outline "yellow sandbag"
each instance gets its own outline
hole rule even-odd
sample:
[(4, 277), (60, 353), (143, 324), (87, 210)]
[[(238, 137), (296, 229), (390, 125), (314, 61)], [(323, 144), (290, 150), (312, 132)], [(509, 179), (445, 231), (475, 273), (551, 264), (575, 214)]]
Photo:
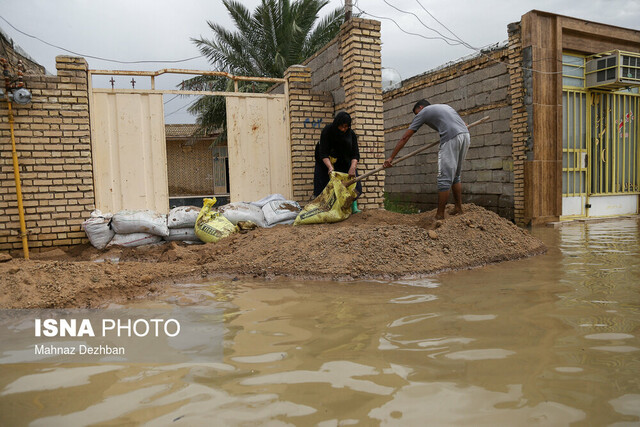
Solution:
[(233, 225), (230, 221), (220, 214), (220, 213), (211, 209), (216, 202), (216, 198), (210, 199), (206, 198), (198, 216), (194, 227), (196, 236), (203, 242), (216, 242), (225, 237), (237, 231), (237, 227)]
[(350, 216), (353, 202), (357, 196), (355, 189), (356, 183), (352, 184), (348, 188), (342, 183), (350, 179), (347, 173), (334, 172), (331, 177), (329, 182), (320, 195), (315, 199), (303, 208), (296, 218), (294, 225), (307, 224), (332, 223), (343, 221)]

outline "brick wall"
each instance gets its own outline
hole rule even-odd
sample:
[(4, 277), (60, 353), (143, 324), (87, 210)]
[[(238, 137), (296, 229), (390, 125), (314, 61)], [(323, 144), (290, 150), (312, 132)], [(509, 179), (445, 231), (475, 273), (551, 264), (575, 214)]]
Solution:
[[(90, 135), (87, 75), (87, 62), (81, 58), (58, 56), (56, 60), (57, 76), (26, 75), (24, 81), (33, 96), (31, 103), (26, 105), (12, 104), (15, 119), (14, 130), (19, 165), (29, 242), (31, 248), (72, 245), (86, 242), (86, 237), (80, 226), (84, 219), (88, 218), (94, 206), (93, 180)], [(19, 234), (20, 228), (11, 151), (10, 127), (6, 102), (0, 100), (0, 149), (2, 153), (0, 164), (0, 250), (19, 250), (22, 246)]]
[[(306, 201), (313, 199), (314, 149), (324, 126), (332, 122), (334, 114), (343, 109), (352, 116), (352, 127), (358, 136), (361, 159), (358, 168), (360, 174), (382, 165), (384, 149), (382, 113), (380, 38), (380, 22), (355, 18), (342, 25), (340, 34), (330, 43), (310, 58), (301, 66), (290, 67), (285, 74), (289, 84), (289, 105), (290, 111), (294, 196), (295, 200)], [(363, 182), (363, 193), (359, 200), (359, 206), (366, 208), (382, 207), (384, 174), (380, 173)]]
[(525, 100), (526, 87), (531, 85), (530, 77), (525, 85), (524, 73), (522, 68), (523, 62), (523, 55), (520, 23), (513, 23), (508, 26), (509, 38), (508, 56), (510, 79), (510, 92), (513, 112), (510, 124), (512, 135), (512, 140), (514, 184), (514, 222), (519, 225), (524, 225), (525, 207), (525, 189), (524, 166), (526, 159), (527, 147), (531, 141), (528, 123), (531, 117), (529, 113), (531, 100)]
[[(351, 19), (342, 27), (340, 53), (343, 59), (343, 67), (341, 76), (345, 93), (345, 102), (342, 108), (351, 114), (353, 122), (352, 127), (358, 136), (359, 147), (361, 158), (358, 168), (361, 175), (382, 165), (384, 158), (383, 107), (381, 81), (380, 22), (372, 20), (356, 19)], [(383, 206), (384, 178), (384, 172), (380, 172), (362, 181), (363, 193), (359, 200), (359, 205), (365, 208), (377, 208)]]
[[(386, 156), (390, 155), (392, 150), (407, 128), (413, 118), (412, 107), (422, 97), (433, 103), (449, 104), (460, 113), (465, 122), (471, 123), (487, 115), (491, 118), (486, 122), (471, 129), (471, 144), (462, 173), (463, 191), (463, 203), (472, 202), (496, 212), (505, 218), (514, 219), (514, 180), (512, 150), (510, 76), (506, 64), (509, 57), (509, 48), (501, 47), (476, 57), (458, 62), (409, 79), (403, 82), (402, 87), (384, 93), (384, 125)], [(437, 146), (387, 170), (385, 189), (390, 200), (396, 203), (413, 206), (423, 211), (433, 209), (437, 206)], [(438, 140), (438, 133), (424, 125), (409, 141), (398, 156), (406, 154), (422, 146)]]
[(167, 160), (169, 197), (210, 195), (214, 194), (213, 157), (212, 152), (209, 148), (213, 139), (199, 139), (194, 142), (185, 143), (186, 138), (176, 139), (167, 138)]
[(1, 57), (9, 61), (9, 71), (15, 75), (19, 71), (17, 66), (19, 61), (22, 61), (25, 70), (24, 75), (44, 75), (46, 72), (44, 67), (34, 61), (24, 52), (0, 29), (0, 57)]
[(313, 199), (313, 182), (315, 161), (314, 156), (315, 143), (319, 140), (321, 131), (324, 125), (331, 122), (334, 112), (333, 100), (329, 93), (312, 93), (311, 88), (311, 68), (304, 66), (292, 66), (287, 69), (285, 74), (289, 87), (289, 104), (291, 148), (292, 156), (293, 196), (294, 200), (305, 203)]

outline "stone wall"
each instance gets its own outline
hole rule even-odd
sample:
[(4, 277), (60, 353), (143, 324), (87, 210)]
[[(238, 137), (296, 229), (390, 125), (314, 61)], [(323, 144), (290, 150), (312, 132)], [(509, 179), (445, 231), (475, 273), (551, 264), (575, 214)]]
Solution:
[[(14, 133), (19, 165), (29, 245), (34, 248), (72, 245), (86, 242), (86, 236), (80, 226), (94, 208), (94, 198), (88, 99), (87, 64), (83, 58), (60, 56), (56, 58), (57, 76), (25, 75), (25, 85), (32, 93), (32, 103), (24, 105), (12, 104), (14, 119)], [(13, 167), (9, 117), (7, 104), (3, 99), (0, 103), (0, 150), (2, 154), (0, 161), (0, 212), (0, 250), (18, 250), (22, 247)]]
[[(420, 99), (425, 98), (431, 102), (451, 105), (468, 124), (489, 115), (489, 120), (471, 129), (471, 143), (462, 174), (464, 204), (470, 202), (482, 206), (510, 219), (514, 219), (514, 180), (512, 150), (510, 75), (506, 63), (509, 57), (509, 48), (499, 47), (473, 58), (451, 64), (404, 81), (401, 87), (384, 93), (384, 124), (386, 156), (390, 155), (392, 150), (407, 128), (413, 118), (412, 107)], [(414, 207), (423, 211), (433, 209), (437, 206), (437, 146), (387, 170), (385, 189), (390, 202)], [(398, 156), (404, 155), (422, 146), (438, 140), (438, 133), (424, 125), (410, 140)]]

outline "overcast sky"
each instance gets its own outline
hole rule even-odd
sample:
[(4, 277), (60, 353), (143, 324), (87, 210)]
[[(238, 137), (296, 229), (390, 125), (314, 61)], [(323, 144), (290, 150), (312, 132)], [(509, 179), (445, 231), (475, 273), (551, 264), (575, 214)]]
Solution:
[[(49, 72), (55, 74), (55, 56), (70, 53), (25, 35), (20, 31), (86, 57), (91, 69), (156, 70), (165, 68), (212, 69), (203, 57), (184, 62), (174, 63), (163, 62), (138, 64), (126, 64), (96, 59), (89, 56), (121, 61), (176, 61), (201, 55), (190, 38), (213, 35), (207, 24), (208, 19), (233, 30), (233, 24), (221, 0), (0, 0), (0, 28), (37, 62), (46, 67)], [(382, 66), (397, 70), (403, 80), (446, 63), (474, 53), (472, 49), (459, 45), (446, 44), (430, 27), (449, 37), (454, 33), (465, 42), (475, 47), (483, 47), (505, 41), (507, 37), (507, 24), (521, 20), (521, 16), (532, 9), (536, 9), (627, 28), (640, 29), (640, 0), (448, 0), (354, 0), (354, 13), (364, 12), (363, 17), (379, 20), (382, 24)], [(184, 100), (166, 96), (165, 110), (168, 123), (191, 123), (193, 119), (186, 111)], [(321, 15), (344, 4), (344, 0), (330, 0)], [(261, 0), (242, 0), (245, 6), (252, 11)], [(131, 78), (117, 77), (116, 87), (125, 87)], [(161, 85), (173, 89), (176, 79), (166, 79)], [(110, 77), (104, 76), (104, 81), (94, 83), (106, 88)]]

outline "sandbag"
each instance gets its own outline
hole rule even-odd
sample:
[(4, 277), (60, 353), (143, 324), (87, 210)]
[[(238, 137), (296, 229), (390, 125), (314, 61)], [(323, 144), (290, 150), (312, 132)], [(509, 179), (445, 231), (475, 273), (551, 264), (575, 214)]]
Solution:
[(160, 236), (148, 233), (131, 233), (129, 234), (117, 234), (112, 238), (107, 247), (117, 246), (130, 247), (135, 247), (150, 244), (157, 243), (162, 241), (162, 237)]
[(249, 203), (241, 202), (233, 202), (218, 208), (218, 211), (233, 224), (236, 225), (240, 222), (250, 221), (260, 227), (266, 227), (267, 225), (263, 211), (260, 207)]
[(287, 199), (283, 196), (283, 195), (275, 193), (261, 199), (250, 203), (251, 204), (261, 208), (268, 203), (272, 201), (283, 201)]
[(91, 214), (91, 218), (83, 222), (82, 226), (92, 246), (98, 249), (104, 249), (114, 236), (115, 232), (109, 227), (109, 223), (112, 217), (111, 213), (104, 214), (99, 210), (94, 210)]
[(176, 228), (193, 228), (194, 226), (200, 210), (200, 208), (195, 206), (179, 206), (170, 210), (167, 219), (167, 225), (169, 229)]
[(169, 236), (164, 237), (164, 240), (169, 241), (195, 241), (200, 242), (200, 239), (196, 236), (194, 227), (186, 227), (182, 228), (169, 228)]
[(295, 220), (294, 225), (306, 224), (333, 223), (345, 220), (351, 215), (351, 206), (353, 201), (357, 198), (357, 194), (355, 190), (356, 183), (354, 183), (347, 188), (342, 183), (350, 179), (347, 173), (333, 172), (329, 182), (320, 195), (304, 207)]
[(207, 243), (216, 242), (225, 237), (237, 231), (237, 227), (218, 212), (213, 209), (213, 205), (217, 202), (215, 198), (211, 199), (206, 198), (204, 201), (204, 205), (200, 211), (195, 226), (195, 233), (200, 240)]
[(122, 210), (115, 214), (112, 219), (111, 224), (112, 229), (118, 234), (147, 233), (165, 237), (169, 235), (169, 230), (167, 224), (167, 216), (150, 210), (140, 210), (136, 211), (126, 210)]
[(265, 204), (262, 208), (262, 210), (268, 227), (280, 224), (292, 224), (298, 215), (301, 209), (300, 205), (296, 202), (291, 200), (274, 200)]

